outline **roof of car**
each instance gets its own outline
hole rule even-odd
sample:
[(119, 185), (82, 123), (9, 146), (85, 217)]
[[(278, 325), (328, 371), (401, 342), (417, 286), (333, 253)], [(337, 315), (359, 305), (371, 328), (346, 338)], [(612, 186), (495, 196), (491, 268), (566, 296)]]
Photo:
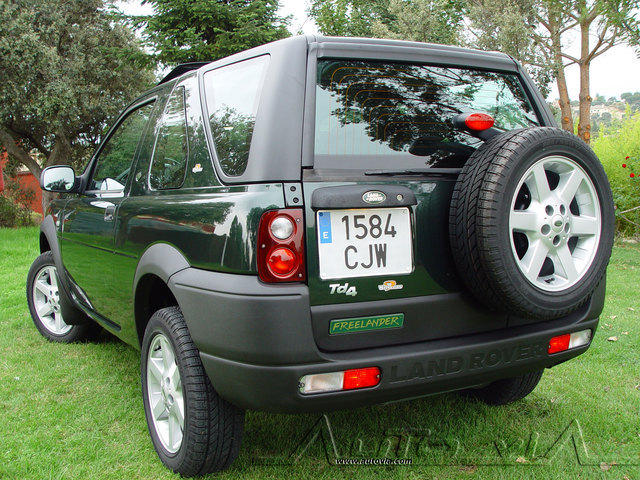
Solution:
[(190, 63), (179, 64), (174, 68), (166, 75), (162, 79), (158, 84), (159, 85), (166, 83), (175, 78), (177, 78), (190, 71), (195, 70), (211, 62), (188, 62)]
[(495, 51), (486, 51), (442, 44), (429, 43), (390, 39), (369, 38), (361, 37), (341, 37), (329, 36), (307, 35), (308, 42), (327, 43), (333, 43), (387, 46), (406, 47), (432, 49), (454, 52), (471, 52), (486, 56), (506, 58), (511, 58), (503, 53)]
[(440, 52), (445, 55), (449, 54), (453, 55), (468, 54), (488, 59), (511, 60), (509, 56), (503, 53), (495, 51), (485, 51), (465, 48), (456, 46), (409, 41), (399, 40), (357, 37), (340, 37), (316, 35), (301, 35), (290, 37), (246, 50), (225, 58), (210, 62), (193, 62), (178, 65), (157, 84), (164, 84), (189, 72), (214, 63), (230, 63), (268, 52), (271, 48), (291, 46), (304, 42), (309, 45), (313, 44), (324, 45), (334, 49), (339, 48), (345, 49), (366, 47), (392, 47), (410, 49), (421, 49)]

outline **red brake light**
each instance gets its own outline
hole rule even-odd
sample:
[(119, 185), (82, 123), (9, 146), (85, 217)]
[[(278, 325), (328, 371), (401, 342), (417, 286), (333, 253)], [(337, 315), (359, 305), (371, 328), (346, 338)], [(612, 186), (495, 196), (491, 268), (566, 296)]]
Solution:
[(567, 350), (569, 347), (571, 338), (571, 334), (565, 334), (551, 338), (548, 349), (548, 353), (551, 354)]
[(269, 254), (268, 260), (268, 266), (272, 273), (279, 276), (287, 275), (293, 271), (296, 266), (297, 262), (296, 256), (290, 249), (282, 247), (278, 247)]
[(481, 131), (486, 130), (494, 126), (494, 121), (493, 117), (485, 113), (472, 113), (467, 115), (464, 121), (467, 128), (474, 131)]
[(344, 371), (343, 390), (371, 387), (377, 385), (380, 381), (380, 369), (377, 367), (367, 367), (369, 368), (355, 369)]
[[(298, 208), (267, 211), (262, 215), (258, 231), (258, 241), (257, 264), (259, 277), (262, 281), (271, 283), (278, 282), (291, 282), (304, 281), (306, 277), (305, 266), (303, 209)], [(293, 226), (293, 233), (283, 239), (277, 237), (286, 235), (281, 232), (288, 233), (290, 227), (282, 219), (290, 221)]]

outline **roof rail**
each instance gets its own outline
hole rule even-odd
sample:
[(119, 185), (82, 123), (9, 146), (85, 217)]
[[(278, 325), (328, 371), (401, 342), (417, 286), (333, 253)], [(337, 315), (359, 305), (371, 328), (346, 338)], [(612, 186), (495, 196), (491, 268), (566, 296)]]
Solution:
[(195, 70), (211, 62), (191, 62), (178, 65), (165, 76), (158, 84), (158, 86), (180, 76), (188, 71)]

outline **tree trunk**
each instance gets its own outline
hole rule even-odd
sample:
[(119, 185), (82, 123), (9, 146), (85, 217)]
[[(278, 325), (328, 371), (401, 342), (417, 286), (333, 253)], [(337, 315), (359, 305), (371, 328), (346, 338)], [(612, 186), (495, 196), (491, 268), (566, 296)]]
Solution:
[(562, 47), (560, 35), (558, 28), (558, 22), (553, 14), (549, 14), (549, 26), (552, 52), (554, 64), (554, 70), (559, 96), (559, 104), (561, 112), (561, 125), (564, 130), (574, 133), (574, 125), (566, 79), (564, 68), (564, 63), (562, 55)]
[(10, 155), (20, 161), (23, 165), (27, 167), (34, 176), (39, 180), (42, 169), (35, 159), (29, 155), (29, 153), (22, 148), (14, 136), (7, 130), (0, 125), (0, 143)]
[(580, 64), (580, 92), (579, 101), (580, 99), (579, 113), (578, 136), (583, 139), (586, 143), (590, 143), (591, 121), (590, 111), (592, 99), (590, 95), (589, 80), (589, 74), (590, 62), (584, 62)]
[(561, 125), (564, 130), (574, 133), (574, 128), (573, 115), (571, 109), (570, 100), (564, 70), (565, 69), (561, 68), (556, 72), (556, 81), (559, 94), (559, 104), (561, 112)]
[(590, 67), (589, 50), (589, 24), (586, 22), (581, 23), (581, 56), (579, 65), (580, 69), (579, 113), (578, 136), (584, 140), (588, 144), (591, 138), (591, 123), (590, 112), (592, 99), (590, 95), (590, 84), (589, 71)]

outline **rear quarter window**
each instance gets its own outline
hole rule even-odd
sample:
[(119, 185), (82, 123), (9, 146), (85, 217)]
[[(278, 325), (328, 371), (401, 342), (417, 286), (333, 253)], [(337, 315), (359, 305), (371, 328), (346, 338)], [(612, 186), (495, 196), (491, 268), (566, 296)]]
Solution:
[(320, 60), (318, 64), (316, 95), (315, 141), (315, 167), (337, 169), (456, 167), (462, 166), (481, 141), (476, 138), (453, 127), (453, 118), (460, 113), (478, 111), (488, 113), (494, 117), (496, 127), (505, 131), (539, 125), (539, 121), (518, 76), (514, 74), (471, 69), (414, 64), (356, 60)]
[(211, 132), (217, 157), (223, 172), (229, 176), (239, 176), (246, 170), (251, 142), (259, 101), (260, 93), (269, 56), (265, 55), (209, 71), (204, 74), (205, 97)]
[(185, 88), (180, 86), (175, 88), (168, 100), (161, 121), (149, 174), (149, 183), (152, 188), (158, 190), (181, 188), (185, 178), (189, 148), (188, 141), (185, 102)]

